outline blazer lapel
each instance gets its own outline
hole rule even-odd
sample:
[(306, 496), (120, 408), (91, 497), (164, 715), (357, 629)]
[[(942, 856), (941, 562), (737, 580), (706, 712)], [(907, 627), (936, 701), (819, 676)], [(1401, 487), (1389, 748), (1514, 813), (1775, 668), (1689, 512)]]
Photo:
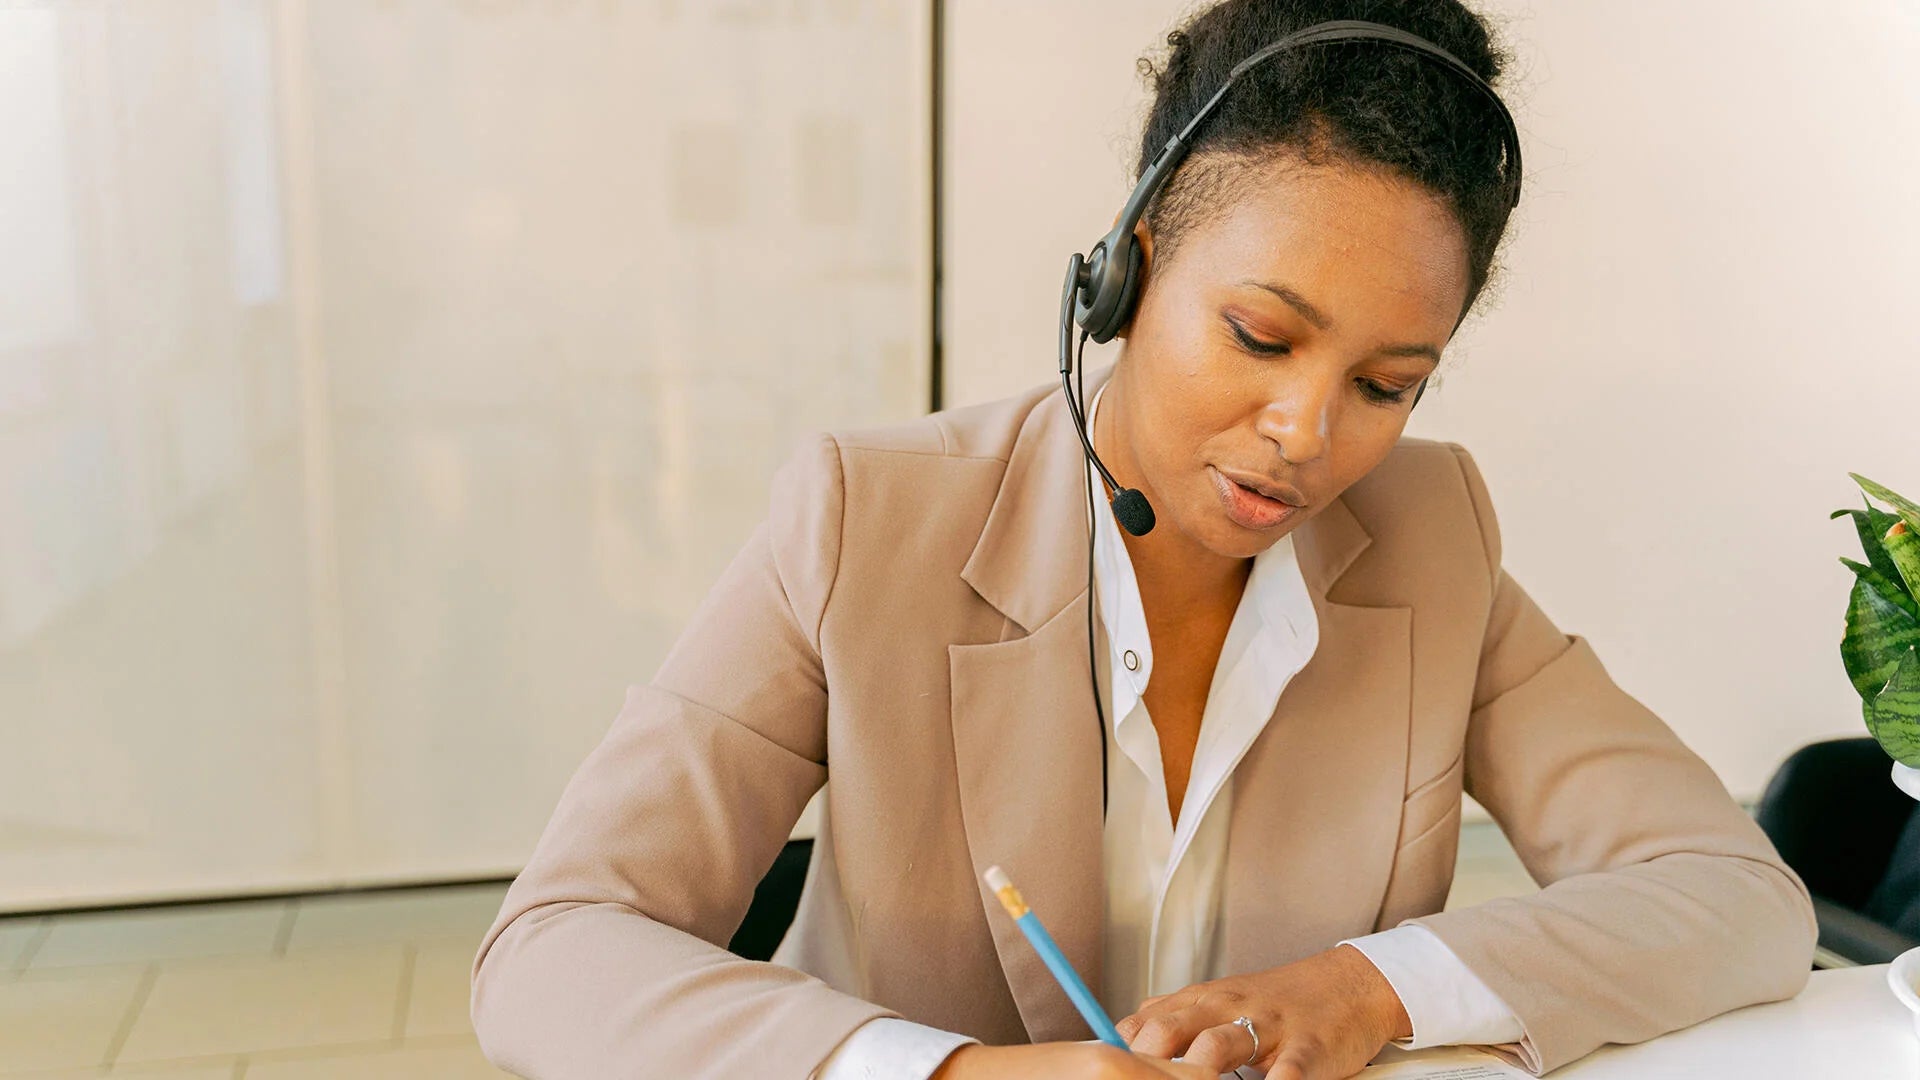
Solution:
[(1001, 865), (1045, 924), (1077, 972), (1097, 989), (1101, 976), (1103, 910), (1100, 733), (1086, 666), (1086, 502), (1080, 446), (1062, 397), (1055, 394), (1034, 407), (1012, 449), (1002, 485), (961, 577), (1008, 618), (1005, 641), (949, 646), (952, 725), (962, 813), (976, 884), (1008, 986), (1032, 1041), (1090, 1039), (1091, 1032), (1023, 935), (980, 879), (988, 866)]
[(1371, 540), (1342, 499), (1296, 529), (1296, 551), (1321, 625), (1315, 654), (1282, 692), (1273, 716), (1236, 771), (1229, 829), (1230, 855), (1221, 902), (1221, 958), (1227, 972), (1242, 973), (1273, 967), (1323, 950), (1339, 939), (1372, 932), (1383, 901), (1397, 849), (1407, 770), (1412, 696), (1411, 607), (1347, 604), (1326, 599), (1332, 586)]

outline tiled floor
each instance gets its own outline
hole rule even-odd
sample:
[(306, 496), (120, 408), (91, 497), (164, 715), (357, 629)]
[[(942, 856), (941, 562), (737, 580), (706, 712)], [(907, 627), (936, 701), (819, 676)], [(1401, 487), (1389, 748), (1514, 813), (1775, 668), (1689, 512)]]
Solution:
[(0, 920), (0, 1078), (152, 1077), (173, 1080), (267, 1080), (500, 1077), (480, 1056), (468, 1023), (467, 966), (506, 889), (497, 884), (200, 905)]
[[(468, 964), (499, 904), (505, 885), (478, 885), (267, 901), (250, 901), (0, 920), (0, 1077), (50, 1080), (98, 1076), (209, 1080), (450, 1079), (502, 1076), (480, 1057), (468, 1023)], [(1459, 868), (1449, 908), (1536, 888), (1493, 825), (1471, 823), (1463, 829)]]

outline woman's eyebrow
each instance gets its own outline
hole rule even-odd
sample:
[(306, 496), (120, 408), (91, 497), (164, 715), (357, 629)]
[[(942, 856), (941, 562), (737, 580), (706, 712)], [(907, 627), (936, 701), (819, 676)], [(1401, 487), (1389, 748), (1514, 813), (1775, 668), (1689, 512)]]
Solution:
[(1332, 320), (1290, 287), (1278, 284), (1247, 279), (1238, 284), (1254, 286), (1265, 290), (1275, 295), (1290, 305), (1315, 328), (1324, 332), (1333, 330)]
[(1436, 367), (1440, 362), (1439, 351), (1427, 343), (1406, 343), (1387, 346), (1375, 350), (1375, 355), (1403, 356), (1429, 359)]
[[(1240, 285), (1258, 287), (1271, 293), (1290, 305), (1315, 328), (1325, 333), (1333, 329), (1332, 320), (1292, 288), (1282, 284), (1247, 279), (1240, 281)], [(1424, 357), (1439, 365), (1441, 358), (1438, 349), (1427, 343), (1407, 343), (1382, 347), (1375, 352), (1380, 355)]]

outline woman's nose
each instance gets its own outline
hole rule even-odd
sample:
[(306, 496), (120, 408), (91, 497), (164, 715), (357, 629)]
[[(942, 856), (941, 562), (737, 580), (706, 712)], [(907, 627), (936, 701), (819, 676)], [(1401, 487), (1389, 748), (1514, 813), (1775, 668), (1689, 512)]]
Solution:
[(1327, 388), (1311, 384), (1291, 385), (1262, 406), (1256, 419), (1256, 428), (1262, 436), (1275, 444), (1288, 463), (1301, 464), (1315, 459), (1324, 452), (1330, 418), (1329, 414), (1334, 398)]

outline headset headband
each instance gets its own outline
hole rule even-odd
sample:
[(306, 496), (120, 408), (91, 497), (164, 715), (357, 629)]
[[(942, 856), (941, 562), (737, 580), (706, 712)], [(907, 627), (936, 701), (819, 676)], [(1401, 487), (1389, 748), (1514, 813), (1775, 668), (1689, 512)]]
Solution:
[(1109, 341), (1125, 320), (1136, 282), (1138, 251), (1131, 238), (1153, 196), (1189, 150), (1191, 137), (1243, 74), (1271, 57), (1294, 48), (1348, 41), (1370, 41), (1409, 51), (1441, 64), (1484, 95), (1499, 116), (1505, 159), (1503, 173), (1509, 211), (1520, 198), (1522, 173), (1519, 138), (1510, 112), (1490, 85), (1452, 54), (1428, 40), (1392, 26), (1361, 20), (1332, 20), (1304, 28), (1263, 47), (1235, 65), (1222, 85), (1157, 155), (1141, 175), (1112, 230), (1098, 242), (1069, 279), (1076, 322), (1098, 343)]

